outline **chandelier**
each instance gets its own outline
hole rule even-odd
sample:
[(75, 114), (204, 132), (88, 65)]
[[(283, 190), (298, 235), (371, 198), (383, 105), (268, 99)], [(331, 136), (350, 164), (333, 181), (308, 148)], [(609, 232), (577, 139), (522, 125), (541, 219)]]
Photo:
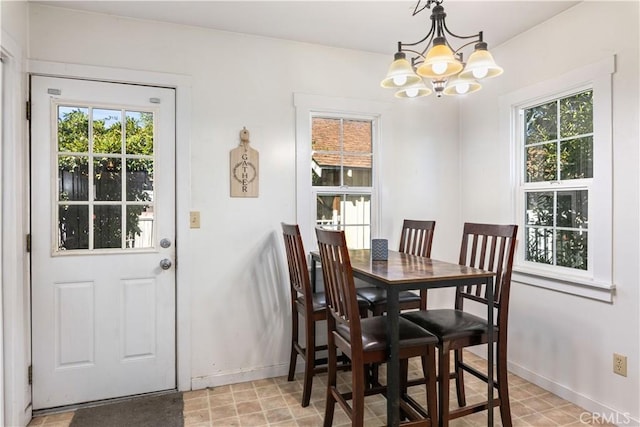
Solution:
[[(446, 14), (442, 5), (443, 0), (427, 0), (426, 5), (420, 8), (422, 0), (418, 0), (412, 16), (435, 4), (431, 14), (431, 28), (424, 38), (414, 43), (406, 43), (398, 42), (398, 50), (386, 76), (381, 83), (382, 87), (396, 90), (395, 96), (401, 98), (410, 98), (426, 96), (435, 91), (437, 97), (441, 97), (443, 93), (447, 95), (465, 95), (479, 90), (481, 86), (478, 80), (494, 77), (503, 73), (503, 69), (496, 64), (483, 39), (483, 32), (467, 36), (460, 36), (453, 33), (448, 29), (445, 20)], [(474, 44), (474, 50), (465, 64), (462, 49)], [(455, 50), (449, 42), (448, 37), (460, 39), (463, 44)], [(425, 83), (423, 78), (431, 81), (432, 91)], [(421, 51), (417, 46), (425, 42), (427, 43)], [(413, 55), (410, 62), (407, 58), (407, 51)]]

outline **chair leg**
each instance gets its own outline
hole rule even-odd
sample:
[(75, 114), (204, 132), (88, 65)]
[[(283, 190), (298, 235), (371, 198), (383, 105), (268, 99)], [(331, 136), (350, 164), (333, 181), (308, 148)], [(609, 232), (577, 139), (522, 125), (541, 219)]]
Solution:
[(315, 350), (315, 323), (311, 318), (306, 322), (306, 339), (305, 362), (304, 382), (303, 386), (302, 407), (306, 407), (309, 405), (315, 366), (315, 359), (316, 355)]
[(401, 396), (405, 396), (407, 394), (408, 388), (407, 384), (408, 380), (408, 367), (409, 359), (400, 359), (400, 394)]
[(449, 425), (449, 405), (450, 365), (449, 345), (446, 341), (438, 346), (439, 351), (438, 368), (438, 387), (439, 391), (438, 396), (438, 414), (441, 426), (445, 426)]
[(508, 386), (508, 375), (506, 363), (506, 354), (499, 354), (497, 364), (497, 380), (500, 402), (500, 413), (503, 427), (512, 427), (512, 420), (511, 416), (509, 395)]
[(466, 399), (464, 381), (464, 371), (461, 366), (463, 362), (463, 353), (462, 349), (454, 350), (454, 367), (456, 375), (455, 379), (458, 405), (462, 407), (466, 406)]
[(352, 426), (363, 426), (364, 422), (364, 398), (366, 385), (365, 382), (365, 374), (364, 370), (365, 366), (361, 363), (356, 364), (352, 362), (352, 412), (351, 416)]
[[(405, 358), (400, 360), (400, 378), (399, 376), (400, 382), (400, 396), (402, 400), (408, 393), (408, 388), (407, 384), (408, 380), (408, 371), (409, 359)], [(401, 408), (400, 412), (401, 420), (405, 420), (408, 418), (406, 414)]]
[(426, 354), (421, 357), (422, 361), (423, 374), (426, 380), (426, 387), (427, 409), (433, 427), (436, 424), (438, 419), (437, 413), (437, 390), (435, 349), (429, 347)]
[(293, 310), (292, 321), (292, 328), (291, 349), (289, 369), (288, 376), (288, 381), (292, 381), (294, 378), (296, 367), (298, 353), (297, 352), (295, 345), (298, 341), (298, 333), (299, 315), (297, 311), (294, 306)]
[(324, 427), (332, 427), (336, 399), (333, 393), (334, 388), (337, 392), (336, 384), (337, 386), (337, 351), (330, 327), (329, 328), (327, 341), (328, 353), (328, 364), (327, 389), (325, 407)]

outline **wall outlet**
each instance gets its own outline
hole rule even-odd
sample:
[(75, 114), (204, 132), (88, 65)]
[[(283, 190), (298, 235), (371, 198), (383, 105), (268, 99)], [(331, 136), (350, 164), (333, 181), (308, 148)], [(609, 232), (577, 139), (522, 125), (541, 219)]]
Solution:
[(613, 372), (616, 374), (626, 377), (627, 375), (627, 357), (616, 353), (614, 353), (613, 356)]

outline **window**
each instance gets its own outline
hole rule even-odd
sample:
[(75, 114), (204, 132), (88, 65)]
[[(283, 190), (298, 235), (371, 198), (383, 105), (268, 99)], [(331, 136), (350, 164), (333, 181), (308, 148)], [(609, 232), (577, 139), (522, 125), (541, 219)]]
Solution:
[(593, 90), (589, 90), (533, 106), (522, 108), (520, 113), (524, 160), (524, 173), (522, 191), (525, 208), (524, 229), (525, 261), (588, 271), (590, 264), (588, 260), (589, 236), (588, 230), (589, 189), (593, 176)]
[(58, 177), (56, 222), (57, 236), (57, 253), (80, 250), (153, 248), (154, 202), (153, 198), (154, 142), (154, 112), (145, 112), (103, 108), (80, 105), (57, 105), (57, 159)]
[(297, 219), (306, 247), (310, 250), (317, 248), (315, 228), (321, 226), (345, 231), (348, 247), (353, 248), (369, 248), (371, 237), (376, 237), (378, 230), (378, 212), (376, 154), (379, 141), (383, 138), (380, 124), (384, 112), (389, 108), (388, 104), (350, 99), (301, 94), (295, 94), (294, 101), (296, 108), (296, 152), (297, 172), (296, 205)]
[(604, 301), (612, 301), (614, 286), (612, 282), (612, 206), (611, 75), (614, 71), (614, 60), (611, 58), (568, 73), (555, 79), (539, 83), (504, 96), (501, 100), (502, 132), (510, 147), (514, 184), (514, 220), (519, 226), (519, 241), (514, 268), (513, 281)]
[(374, 123), (373, 119), (358, 119), (321, 115), (311, 115), (311, 148), (310, 169), (313, 193), (316, 203), (316, 226), (326, 226), (345, 231), (347, 243), (350, 248), (369, 248), (370, 236), (372, 176), (372, 140)]

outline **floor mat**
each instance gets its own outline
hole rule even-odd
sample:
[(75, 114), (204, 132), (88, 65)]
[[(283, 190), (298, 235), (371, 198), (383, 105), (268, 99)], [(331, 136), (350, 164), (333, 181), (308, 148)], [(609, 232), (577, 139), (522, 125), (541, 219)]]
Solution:
[(127, 401), (76, 410), (69, 427), (183, 427), (183, 402), (182, 393), (177, 392), (164, 395), (137, 398)]

